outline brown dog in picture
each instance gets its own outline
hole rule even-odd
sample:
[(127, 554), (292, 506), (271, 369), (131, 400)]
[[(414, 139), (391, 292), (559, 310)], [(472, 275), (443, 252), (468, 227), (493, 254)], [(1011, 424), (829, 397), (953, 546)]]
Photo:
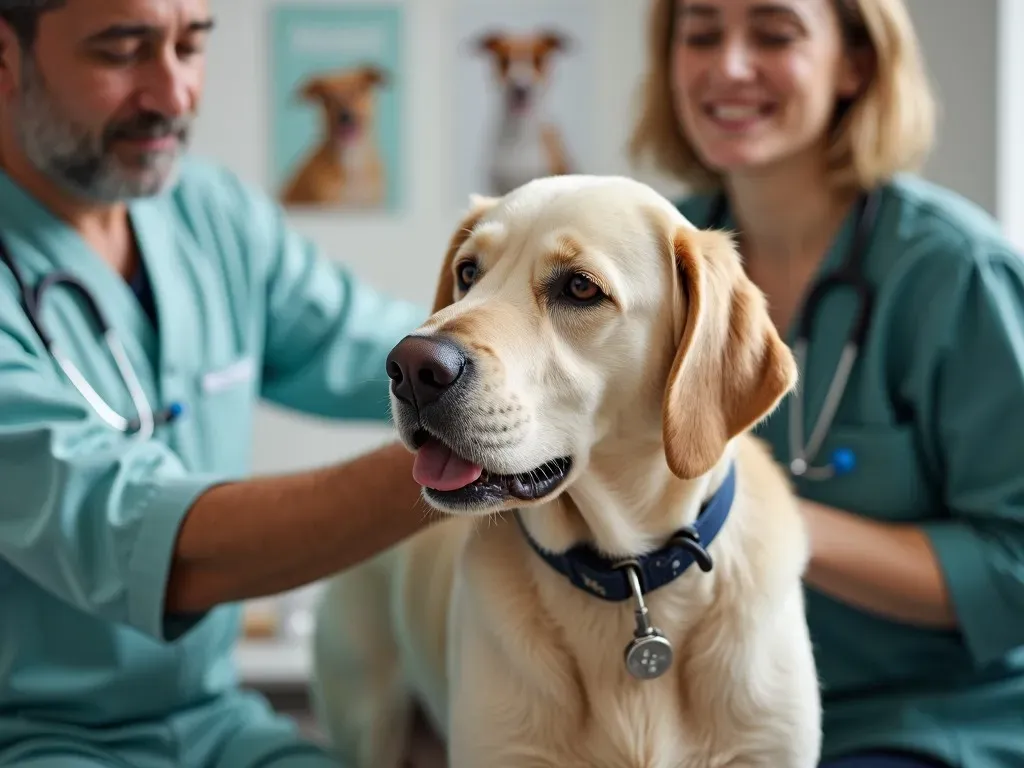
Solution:
[(376, 143), (375, 130), (376, 89), (387, 83), (387, 74), (376, 66), (366, 65), (317, 75), (305, 81), (299, 91), (299, 97), (320, 107), (322, 130), (317, 144), (284, 188), (281, 199), (284, 204), (292, 206), (305, 205), (340, 207), (379, 207), (386, 200), (386, 182), (384, 165)]
[(566, 174), (572, 170), (567, 151), (559, 130), (546, 116), (544, 97), (548, 87), (552, 56), (568, 49), (568, 38), (554, 30), (529, 34), (487, 33), (477, 40), (477, 49), (490, 55), (502, 96), (495, 136), (488, 160), (489, 183), (492, 194), (502, 195), (531, 180), (545, 176)]

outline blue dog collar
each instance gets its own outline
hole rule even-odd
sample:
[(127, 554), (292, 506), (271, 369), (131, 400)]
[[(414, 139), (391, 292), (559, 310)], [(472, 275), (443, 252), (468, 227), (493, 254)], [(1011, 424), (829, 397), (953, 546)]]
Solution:
[(588, 543), (579, 544), (562, 553), (554, 553), (544, 548), (528, 533), (517, 510), (515, 516), (526, 539), (534, 551), (549, 565), (564, 576), (576, 587), (598, 598), (608, 601), (624, 601), (635, 597), (625, 570), (628, 565), (636, 572), (643, 595), (652, 592), (676, 579), (695, 563), (705, 572), (712, 570), (713, 562), (707, 548), (721, 530), (730, 512), (736, 493), (736, 471), (734, 463), (720, 487), (712, 497), (705, 502), (694, 524), (683, 528), (676, 532), (663, 547), (648, 553), (632, 557), (612, 559), (598, 552)]

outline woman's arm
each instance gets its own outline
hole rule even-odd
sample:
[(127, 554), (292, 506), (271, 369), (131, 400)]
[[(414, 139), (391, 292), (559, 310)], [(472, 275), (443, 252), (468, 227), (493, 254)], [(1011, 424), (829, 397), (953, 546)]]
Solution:
[(939, 485), (935, 491), (943, 507), (917, 525), (878, 522), (809, 502), (803, 503), (813, 548), (807, 583), (830, 596), (895, 620), (938, 628), (958, 628), (978, 665), (995, 661), (1024, 644), (1024, 260), (1007, 250), (963, 255), (972, 244), (949, 242), (930, 259), (921, 278), (923, 307), (910, 307), (919, 314), (901, 330), (900, 348), (907, 349), (908, 368), (899, 392), (915, 414), (922, 449)]
[(939, 628), (955, 628), (957, 620), (939, 562), (926, 534), (918, 526), (882, 523), (804, 499), (801, 503), (811, 542), (812, 554), (805, 579), (810, 586), (836, 599), (892, 620)]

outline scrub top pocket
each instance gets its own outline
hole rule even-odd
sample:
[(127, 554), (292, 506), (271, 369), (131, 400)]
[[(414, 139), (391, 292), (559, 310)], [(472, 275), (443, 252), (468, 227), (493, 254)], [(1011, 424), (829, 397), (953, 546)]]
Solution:
[(201, 433), (203, 449), (208, 459), (207, 466), (214, 467), (216, 471), (241, 474), (249, 471), (252, 445), (252, 425), (257, 386), (256, 360), (252, 357), (243, 355), (198, 371), (194, 388), (197, 426)]
[(837, 449), (850, 450), (855, 458), (855, 465), (849, 473), (824, 480), (798, 480), (800, 495), (820, 503), (858, 512), (875, 519), (892, 522), (920, 520), (923, 512), (932, 516), (939, 506), (934, 496), (935, 485), (926, 477), (917, 443), (917, 436), (911, 426), (853, 425), (836, 424), (831, 429), (814, 464), (821, 464)]

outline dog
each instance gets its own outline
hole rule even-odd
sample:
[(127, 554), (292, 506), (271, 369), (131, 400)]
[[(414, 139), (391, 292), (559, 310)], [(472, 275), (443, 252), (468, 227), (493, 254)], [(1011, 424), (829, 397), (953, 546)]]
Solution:
[(375, 116), (375, 91), (389, 82), (387, 73), (375, 65), (366, 65), (310, 77), (298, 89), (298, 97), (319, 107), (322, 121), (321, 135), (316, 145), (284, 187), (281, 197), (283, 203), (290, 206), (308, 205), (350, 207), (379, 207), (385, 202), (387, 191), (385, 168), (376, 141)]
[(809, 547), (796, 499), (785, 473), (750, 432), (797, 383), (795, 360), (770, 321), (764, 296), (746, 276), (730, 233), (696, 228), (664, 197), (638, 181), (617, 177), (571, 175), (535, 180), (500, 198), (475, 196), (449, 242), (431, 317), (394, 347), (387, 362), (394, 422), (402, 443), (417, 453), (413, 474), (440, 519), (385, 553), (327, 580), (315, 612), (311, 693), (317, 717), (346, 766), (393, 768), (408, 759), (408, 734), (418, 706), (446, 745), (452, 768), (814, 768), (819, 759), (821, 704), (801, 585)]
[(488, 161), (490, 190), (494, 194), (502, 195), (531, 180), (545, 176), (568, 174), (572, 169), (566, 146), (556, 125), (547, 121), (543, 112), (543, 98), (545, 94), (553, 55), (568, 50), (569, 39), (554, 30), (532, 34), (514, 35), (494, 32), (483, 35), (476, 42), (477, 50), (490, 56), (502, 96), (496, 132)]

